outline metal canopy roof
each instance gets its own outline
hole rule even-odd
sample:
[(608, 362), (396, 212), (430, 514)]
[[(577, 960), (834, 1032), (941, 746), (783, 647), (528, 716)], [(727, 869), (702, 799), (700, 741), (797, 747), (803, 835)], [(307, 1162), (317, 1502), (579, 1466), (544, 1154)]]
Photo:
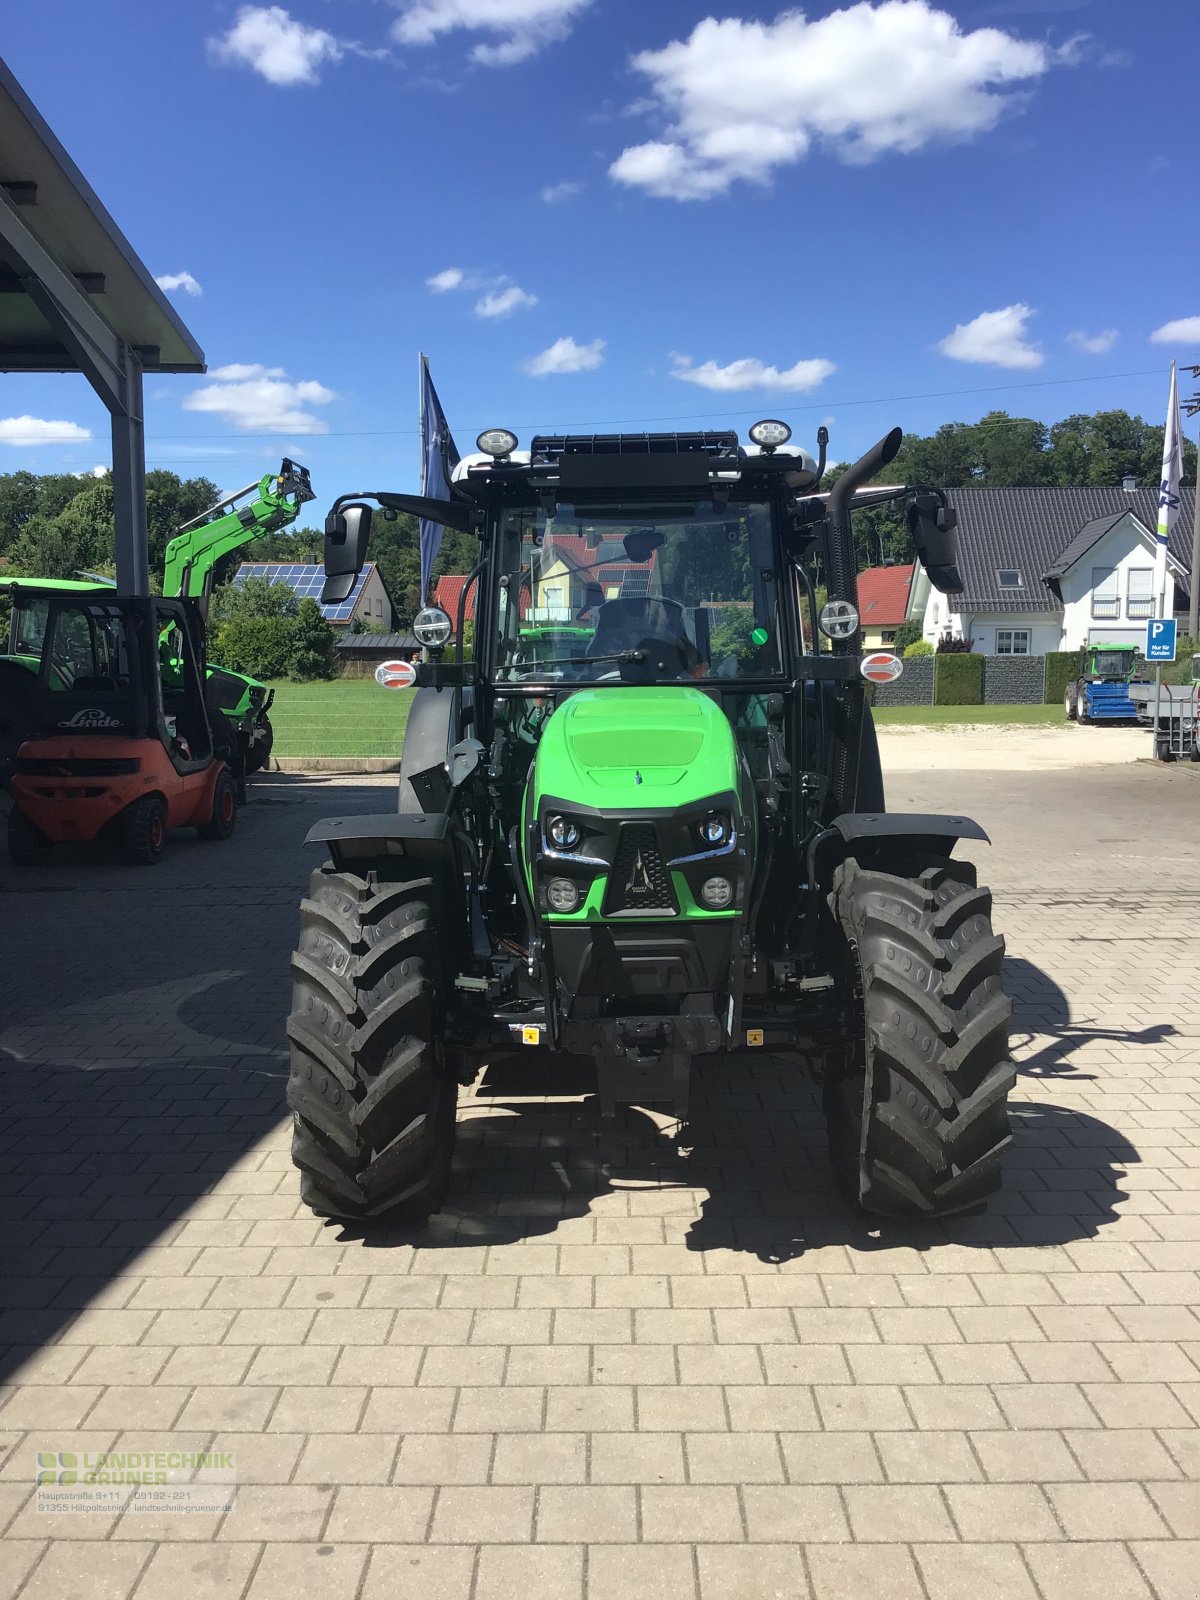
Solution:
[[(8, 69), (0, 59), (0, 204), (11, 212), (58, 267), (86, 294), (88, 303), (115, 336), (136, 354), (143, 369), (172, 372), (202, 372), (206, 366), (203, 352), (96, 195)], [(81, 362), (24, 286), (27, 270), (0, 237), (0, 370), (80, 371)]]

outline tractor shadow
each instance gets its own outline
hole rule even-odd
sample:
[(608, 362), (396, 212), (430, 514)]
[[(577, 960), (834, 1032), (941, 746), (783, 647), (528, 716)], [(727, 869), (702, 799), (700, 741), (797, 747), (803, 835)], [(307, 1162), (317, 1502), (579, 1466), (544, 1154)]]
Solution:
[(1094, 1238), (1118, 1215), (1123, 1176), (1141, 1157), (1121, 1133), (1089, 1113), (1014, 1096), (1004, 1187), (983, 1215), (925, 1223), (868, 1219), (840, 1198), (826, 1152), (819, 1093), (790, 1063), (756, 1056), (702, 1058), (693, 1070), (692, 1113), (686, 1124), (636, 1107), (621, 1108), (613, 1120), (601, 1118), (595, 1094), (590, 1064), (545, 1054), (532, 1069), (524, 1058), (490, 1065), (462, 1105), (454, 1174), (446, 1209), (422, 1226), (328, 1224), (369, 1250), (404, 1245), (477, 1248), (545, 1237), (573, 1218), (623, 1219), (630, 1242), (673, 1244), (711, 1255), (710, 1272), (730, 1254), (781, 1267), (827, 1247), (842, 1246), (866, 1254), (901, 1247), (930, 1250), (940, 1245), (1033, 1248)]
[(1178, 1029), (1170, 1022), (1154, 1023), (1138, 1029), (1099, 1026), (1085, 1021), (1074, 1021), (1069, 997), (1053, 978), (1027, 959), (1008, 956), (1004, 962), (1005, 987), (1013, 1000), (1012, 1048), (1022, 1076), (1041, 1078), (1070, 1077), (1078, 1081), (1098, 1076), (1073, 1063), (1072, 1057), (1085, 1046), (1096, 1044), (1129, 1048), (1158, 1045), (1176, 1036)]

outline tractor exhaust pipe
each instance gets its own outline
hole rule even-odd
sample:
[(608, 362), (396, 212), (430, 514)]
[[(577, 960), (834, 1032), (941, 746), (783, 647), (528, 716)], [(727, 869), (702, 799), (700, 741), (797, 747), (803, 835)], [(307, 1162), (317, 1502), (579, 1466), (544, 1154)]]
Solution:
[(829, 593), (831, 598), (856, 603), (856, 566), (851, 525), (850, 508), (857, 489), (874, 477), (896, 457), (903, 439), (902, 431), (898, 426), (873, 446), (840, 476), (830, 492), (827, 503), (829, 526)]

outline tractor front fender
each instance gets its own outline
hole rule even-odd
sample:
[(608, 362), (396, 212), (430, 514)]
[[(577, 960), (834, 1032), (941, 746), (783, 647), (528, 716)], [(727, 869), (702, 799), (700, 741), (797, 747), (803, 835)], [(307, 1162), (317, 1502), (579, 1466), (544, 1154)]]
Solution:
[(988, 836), (979, 824), (971, 819), (957, 815), (910, 813), (852, 813), (842, 814), (813, 839), (808, 849), (808, 878), (811, 885), (827, 885), (835, 868), (848, 856), (879, 858), (887, 855), (942, 854), (949, 856), (956, 841), (970, 838), (990, 843)]
[(320, 820), (308, 831), (305, 844), (323, 843), (327, 845), (337, 866), (359, 871), (372, 862), (397, 857), (448, 865), (454, 861), (454, 846), (449, 817), (440, 813), (406, 812), (398, 813), (366, 814)]

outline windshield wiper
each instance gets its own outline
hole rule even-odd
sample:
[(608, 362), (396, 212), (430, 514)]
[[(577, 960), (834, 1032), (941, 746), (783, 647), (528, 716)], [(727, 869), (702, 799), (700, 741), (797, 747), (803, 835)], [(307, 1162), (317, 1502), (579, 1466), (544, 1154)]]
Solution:
[(567, 665), (584, 665), (597, 663), (640, 664), (646, 661), (646, 652), (638, 649), (631, 649), (612, 654), (591, 656), (577, 656), (562, 658), (553, 658), (529, 665), (536, 667)]

